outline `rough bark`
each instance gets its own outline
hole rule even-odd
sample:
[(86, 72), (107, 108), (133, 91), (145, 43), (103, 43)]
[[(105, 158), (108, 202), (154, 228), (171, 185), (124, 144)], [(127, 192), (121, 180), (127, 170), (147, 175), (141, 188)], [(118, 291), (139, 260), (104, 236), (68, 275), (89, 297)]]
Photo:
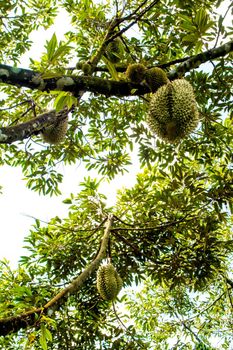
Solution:
[(52, 124), (58, 119), (62, 119), (66, 117), (68, 112), (67, 108), (56, 113), (56, 111), (52, 110), (43, 114), (24, 123), (19, 124), (15, 126), (8, 127), (4, 127), (0, 128), (0, 143), (10, 144), (11, 143), (22, 140), (31, 136), (39, 133), (43, 128)]
[[(83, 76), (77, 77), (71, 76), (48, 79), (43, 79), (41, 74), (27, 69), (17, 68), (4, 65), (0, 65), (0, 79), (7, 84), (18, 85), (32, 89), (36, 89), (49, 91), (58, 89), (72, 92), (76, 96), (80, 98), (85, 91), (103, 94), (107, 96), (117, 96), (119, 97), (133, 95), (142, 95), (149, 92), (148, 86), (141, 84), (136, 84), (125, 81), (118, 81), (102, 79), (97, 77), (91, 77)], [(0, 143), (10, 144), (16, 141), (26, 139), (32, 135), (37, 134), (45, 127), (50, 125), (59, 118), (64, 118), (67, 114), (67, 110), (65, 109), (57, 113), (53, 110), (43, 114), (25, 123), (14, 126), (0, 128)], [(171, 81), (191, 70), (212, 59), (224, 56), (233, 50), (233, 39), (227, 43), (217, 48), (212, 49), (189, 58), (177, 66), (175, 70), (170, 71), (167, 75)]]
[(193, 69), (197, 68), (202, 64), (211, 60), (213, 60), (217, 58), (222, 57), (233, 51), (233, 40), (230, 41), (218, 47), (201, 53), (191, 57), (186, 61), (182, 63), (175, 69), (169, 73), (169, 79), (172, 80), (189, 71)]
[[(117, 81), (104, 79), (96, 77), (82, 76), (73, 76), (75, 75), (44, 79), (41, 73), (26, 69), (13, 67), (1, 64), (0, 67), (0, 77), (1, 81), (7, 84), (30, 88), (32, 90), (36, 89), (41, 91), (62, 90), (72, 92), (75, 96), (79, 96), (87, 91), (107, 96), (116, 96), (120, 97), (134, 95), (141, 95), (150, 92), (147, 86), (140, 84), (135, 84), (125, 81)], [(212, 59), (224, 56), (233, 50), (233, 39), (225, 44), (222, 45), (217, 48), (211, 49), (190, 58), (176, 67), (175, 69), (168, 73), (168, 78), (172, 80), (184, 73), (189, 71)]]

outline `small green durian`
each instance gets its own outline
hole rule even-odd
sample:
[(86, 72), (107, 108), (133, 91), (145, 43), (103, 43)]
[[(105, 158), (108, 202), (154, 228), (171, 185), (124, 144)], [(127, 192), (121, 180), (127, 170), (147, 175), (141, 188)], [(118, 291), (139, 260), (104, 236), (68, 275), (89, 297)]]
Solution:
[(155, 92), (159, 89), (158, 88), (168, 83), (169, 81), (166, 74), (162, 69), (158, 67), (154, 67), (147, 70), (145, 74), (145, 78), (146, 82), (150, 88), (151, 92)]
[(106, 48), (106, 55), (110, 62), (114, 63), (118, 63), (121, 59), (123, 54), (123, 49), (122, 42), (120, 38), (121, 37), (117, 37), (110, 42), (109, 43)]
[(122, 280), (118, 274), (114, 267), (110, 262), (109, 264), (100, 266), (97, 272), (97, 289), (101, 297), (105, 300), (114, 300), (117, 296), (119, 292), (122, 287)]
[(51, 144), (58, 144), (64, 140), (68, 127), (68, 117), (65, 118), (57, 121), (52, 125), (44, 129), (41, 133), (41, 135), (44, 141)]
[(85, 75), (89, 75), (91, 72), (91, 65), (88, 63), (86, 62), (82, 64), (82, 70), (84, 74)]
[(129, 64), (125, 73), (127, 78), (132, 82), (136, 83), (140, 83), (144, 80), (146, 72), (146, 68), (143, 64), (137, 63), (133, 63), (135, 64)]
[(150, 102), (147, 118), (147, 122), (152, 132), (156, 134), (161, 138), (171, 143), (177, 143), (192, 132), (197, 127), (199, 120), (199, 115), (194, 93), (193, 89), (190, 83), (184, 79), (178, 79), (161, 86), (153, 95)]

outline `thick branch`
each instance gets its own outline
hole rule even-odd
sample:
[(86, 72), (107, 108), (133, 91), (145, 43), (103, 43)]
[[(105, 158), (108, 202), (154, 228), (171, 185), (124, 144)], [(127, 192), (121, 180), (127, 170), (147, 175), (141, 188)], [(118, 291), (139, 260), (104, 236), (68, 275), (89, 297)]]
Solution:
[[(116, 96), (121, 97), (133, 95), (141, 95), (150, 92), (148, 86), (141, 84), (135, 84), (125, 81), (117, 81), (104, 79), (96, 77), (80, 76), (66, 76), (57, 78), (43, 79), (43, 76), (39, 73), (28, 69), (18, 68), (0, 64), (0, 78), (5, 84), (16, 85), (29, 88), (33, 90), (36, 89), (42, 91), (60, 90), (69, 91), (76, 96), (80, 96), (82, 93), (87, 91), (108, 96)], [(212, 59), (224, 56), (233, 50), (233, 39), (227, 43), (222, 45), (217, 48), (211, 49), (192, 57), (179, 65), (175, 69), (168, 73), (168, 78), (172, 80), (189, 71)]]
[(120, 97), (132, 95), (132, 90), (134, 90), (134, 95), (140, 95), (149, 92), (148, 87), (123, 81), (117, 81), (104, 79), (96, 77), (84, 76), (67, 76), (56, 78), (43, 79), (43, 76), (39, 73), (31, 70), (20, 68), (17, 69), (10, 66), (0, 64), (0, 80), (5, 83), (11, 85), (15, 85), (29, 88), (33, 90), (47, 91), (58, 90), (68, 91), (72, 93), (76, 96), (78, 96), (87, 91), (100, 94), (103, 94), (107, 96), (118, 96)]
[(108, 245), (111, 228), (113, 219), (110, 215), (106, 223), (106, 226), (99, 251), (96, 257), (83, 272), (66, 287), (62, 290), (53, 298), (49, 302), (44, 305), (44, 307), (38, 308), (16, 316), (0, 319), (0, 336), (4, 336), (10, 333), (15, 332), (23, 328), (27, 328), (29, 326), (33, 326), (38, 321), (41, 314), (47, 314), (50, 309), (53, 313), (58, 306), (60, 302), (66, 300), (69, 295), (75, 293), (80, 290), (84, 283), (90, 276), (99, 266), (106, 253)]
[[(83, 92), (88, 91), (103, 94), (107, 96), (119, 96), (142, 95), (149, 92), (148, 87), (142, 84), (136, 84), (123, 81), (119, 81), (107, 80), (95, 77), (89, 77), (85, 76), (77, 77), (65, 77), (57, 79), (48, 79), (44, 80), (40, 78), (40, 74), (26, 69), (19, 69), (4, 65), (0, 65), (0, 77), (4, 82), (12, 85), (16, 84), (33, 89), (44, 89), (53, 90), (57, 88), (61, 88), (62, 83), (64, 84), (62, 88), (80, 96)], [(25, 123), (14, 126), (0, 128), (0, 143), (9, 144), (16, 141), (25, 139), (34, 134), (38, 134), (43, 128), (52, 124), (59, 118), (64, 118), (67, 114), (67, 110), (65, 109), (57, 113), (54, 111), (50, 111), (39, 116)], [(199, 54), (189, 58), (184, 62), (178, 65), (176, 69), (168, 73), (168, 79), (173, 80), (191, 69), (195, 68), (208, 61), (225, 55), (233, 50), (233, 40), (219, 47)]]
[(9, 127), (4, 127), (0, 128), (0, 143), (10, 144), (16, 141), (22, 140), (29, 137), (34, 134), (38, 134), (40, 130), (44, 129), (43, 128), (52, 124), (59, 119), (63, 119), (67, 116), (68, 110), (66, 109), (60, 110), (62, 111), (56, 113), (56, 111), (54, 110), (45, 113), (40, 115), (39, 116), (21, 124)]
[(175, 69), (168, 74), (169, 79), (172, 80), (195, 68), (197, 68), (202, 64), (209, 61), (226, 55), (232, 51), (233, 51), (233, 40), (230, 41), (220, 46), (201, 53), (195, 56), (193, 56), (186, 61), (182, 63)]

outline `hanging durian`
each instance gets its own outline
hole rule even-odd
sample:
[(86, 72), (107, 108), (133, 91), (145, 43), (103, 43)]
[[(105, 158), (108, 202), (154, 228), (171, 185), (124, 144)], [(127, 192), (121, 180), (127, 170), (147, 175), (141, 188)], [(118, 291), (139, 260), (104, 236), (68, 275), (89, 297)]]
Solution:
[(109, 43), (106, 48), (106, 55), (110, 62), (114, 63), (118, 63), (121, 59), (123, 54), (123, 47), (122, 42), (120, 38), (121, 37), (116, 37), (116, 38), (109, 42)]
[(129, 64), (127, 68), (126, 73), (125, 73), (127, 78), (132, 82), (137, 83), (141, 83), (145, 78), (146, 71), (146, 67), (142, 64), (138, 63), (133, 63), (135, 64)]
[(147, 70), (145, 74), (145, 80), (148, 85), (150, 88), (151, 92), (154, 92), (158, 90), (158, 88), (168, 83), (169, 81), (166, 74), (162, 69), (158, 67), (154, 67)]
[(82, 70), (84, 74), (85, 75), (89, 75), (91, 72), (91, 66), (88, 62), (84, 62), (82, 65)]
[(192, 132), (197, 126), (199, 119), (199, 115), (194, 93), (193, 89), (190, 83), (184, 79), (178, 79), (161, 86), (152, 97), (150, 103), (147, 117), (147, 121), (151, 131), (158, 135), (161, 138), (171, 143), (176, 143)]
[(114, 267), (110, 262), (109, 264), (100, 266), (97, 272), (97, 288), (100, 295), (104, 300), (114, 300), (117, 296), (122, 286), (122, 280), (118, 274)]
[(41, 133), (43, 140), (48, 143), (53, 144), (57, 144), (63, 141), (65, 137), (68, 127), (68, 117), (66, 117), (62, 119), (57, 121), (53, 124), (44, 129)]

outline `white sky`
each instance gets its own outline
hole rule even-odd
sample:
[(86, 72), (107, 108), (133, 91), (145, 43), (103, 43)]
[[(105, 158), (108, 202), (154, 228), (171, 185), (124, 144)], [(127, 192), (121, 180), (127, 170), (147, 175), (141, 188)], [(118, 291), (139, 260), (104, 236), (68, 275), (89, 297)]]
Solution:
[[(78, 194), (78, 186), (85, 176), (97, 177), (97, 173), (93, 171), (87, 172), (83, 166), (66, 166), (59, 170), (64, 176), (63, 182), (59, 187), (62, 193), (62, 195), (56, 197), (42, 196), (37, 193), (26, 188), (22, 173), (20, 168), (15, 168), (3, 165), (0, 169), (0, 183), (3, 187), (3, 193), (0, 197), (1, 216), (1, 225), (2, 229), (0, 251), (0, 259), (7, 258), (11, 263), (15, 267), (20, 256), (27, 252), (23, 249), (23, 239), (27, 236), (34, 220), (24, 215), (26, 214), (47, 222), (54, 216), (65, 217), (68, 211), (68, 205), (61, 203), (64, 199), (69, 197), (71, 193)], [(108, 198), (108, 206), (114, 205), (116, 196), (117, 189), (124, 187), (130, 187), (136, 182), (136, 178), (135, 174), (139, 172), (139, 164), (136, 160), (134, 165), (130, 167), (130, 172), (123, 175), (118, 175), (111, 184), (106, 182), (101, 185), (100, 192), (105, 194)]]
[(4, 257), (15, 263), (22, 252), (21, 248), (23, 239), (27, 234), (32, 223), (33, 223), (33, 219), (27, 218), (23, 214), (31, 215), (42, 219), (46, 221), (51, 217), (57, 215), (64, 215), (66, 207), (59, 202), (61, 202), (60, 198), (56, 197), (53, 198), (40, 196), (36, 193), (27, 189), (24, 181), (22, 181), (23, 176), (20, 168), (12, 168), (8, 166), (4, 166), (0, 168), (0, 181), (3, 188), (3, 195), (0, 195), (1, 219), (2, 235), (0, 250), (0, 258)]
[[(21, 169), (7, 166), (0, 167), (0, 183), (3, 187), (3, 193), (0, 197), (0, 202), (1, 212), (0, 217), (2, 230), (1, 234), (0, 259), (5, 258), (11, 261), (12, 266), (16, 266), (19, 257), (26, 252), (22, 250), (24, 237), (29, 233), (30, 228), (34, 221), (22, 214), (30, 215), (42, 220), (47, 221), (54, 216), (64, 217), (67, 213), (68, 205), (62, 204), (62, 200), (69, 197), (70, 193), (78, 193), (78, 183), (83, 180), (84, 176), (90, 175), (95, 178), (97, 174), (93, 172), (88, 172), (82, 167), (72, 166), (63, 167), (62, 172), (64, 175), (64, 180), (60, 187), (63, 195), (56, 197), (44, 197), (35, 192), (31, 191), (26, 188)], [(33, 32), (29, 38), (34, 42), (29, 52), (21, 58), (20, 66), (27, 68), (29, 64), (29, 56), (38, 61), (44, 49), (45, 40), (49, 40), (55, 31), (59, 41), (63, 39), (63, 33), (68, 31), (70, 27), (69, 20), (63, 10), (58, 15), (54, 26), (47, 30), (40, 30), (40, 32)], [(109, 205), (114, 204), (116, 191), (123, 186), (128, 187), (133, 186), (135, 182), (136, 173), (140, 172), (139, 163), (136, 159), (134, 165), (128, 168), (130, 172), (122, 176), (117, 176), (111, 185), (106, 183), (101, 186), (101, 192), (107, 194), (109, 201)], [(219, 13), (224, 13), (229, 5), (231, 0), (227, 0), (218, 10)], [(231, 15), (229, 14), (224, 24), (231, 25)]]

